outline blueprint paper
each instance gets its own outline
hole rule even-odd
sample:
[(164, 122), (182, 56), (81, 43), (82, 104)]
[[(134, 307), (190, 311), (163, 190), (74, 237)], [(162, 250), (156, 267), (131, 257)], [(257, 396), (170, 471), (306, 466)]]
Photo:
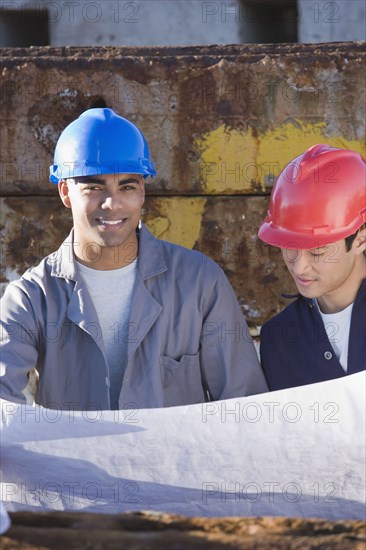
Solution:
[(0, 502), (0, 535), (6, 532), (10, 526), (10, 519), (8, 515), (2, 502)]
[(253, 396), (203, 404), (169, 408), (122, 411), (60, 411), (2, 402), (2, 472), (0, 497), (8, 511), (73, 510), (96, 512), (117, 513), (133, 510), (152, 510), (189, 515), (212, 516), (290, 516), (335, 519), (365, 519), (365, 372), (332, 381)]

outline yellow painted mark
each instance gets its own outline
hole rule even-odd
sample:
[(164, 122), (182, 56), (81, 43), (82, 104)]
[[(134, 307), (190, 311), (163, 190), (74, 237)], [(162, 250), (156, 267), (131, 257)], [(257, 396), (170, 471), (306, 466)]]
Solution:
[(191, 249), (199, 238), (203, 214), (206, 202), (206, 198), (195, 198), (174, 197), (170, 198), (152, 199), (155, 209), (159, 212), (158, 216), (147, 215), (145, 222), (147, 226), (157, 238), (169, 241), (186, 247)]
[(337, 147), (354, 150), (366, 155), (366, 146), (362, 140), (348, 140), (341, 136), (325, 136), (326, 122), (308, 123), (295, 118), (292, 122), (288, 122), (273, 130), (254, 136), (251, 128), (244, 132), (229, 128), (223, 125), (197, 139), (196, 146), (200, 153), (201, 163), (201, 176), (204, 192), (215, 194), (225, 192), (252, 191), (258, 187), (263, 192), (270, 183), (293, 158), (304, 152), (310, 147), (318, 143), (324, 143)]
[(204, 135), (202, 139), (197, 142), (198, 150), (201, 151), (201, 175), (203, 182), (203, 191), (210, 193), (219, 193), (229, 190), (243, 190), (243, 180), (247, 170), (249, 174), (254, 167), (257, 150), (257, 143), (250, 131), (244, 132), (227, 128), (225, 125), (222, 125), (211, 132)]

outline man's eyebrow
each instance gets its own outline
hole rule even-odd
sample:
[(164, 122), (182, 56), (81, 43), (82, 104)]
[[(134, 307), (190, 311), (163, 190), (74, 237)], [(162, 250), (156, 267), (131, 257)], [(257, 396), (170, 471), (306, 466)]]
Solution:
[(322, 251), (326, 250), (327, 248), (328, 250), (329, 245), (325, 245), (317, 247), (316, 247), (312, 249), (310, 249), (311, 252)]
[(98, 177), (88, 176), (79, 176), (81, 177), (76, 177), (74, 178), (76, 183), (86, 184), (91, 183), (103, 185), (106, 183), (104, 179), (99, 179)]
[(119, 185), (122, 185), (132, 183), (139, 183), (140, 180), (137, 178), (134, 177), (130, 177), (122, 180), (119, 180)]
[[(75, 180), (76, 183), (85, 184), (91, 184), (106, 185), (106, 181), (103, 179), (98, 177), (92, 176), (82, 176), (80, 177), (76, 177)], [(133, 183), (139, 183), (139, 179), (135, 177), (130, 177), (128, 178), (119, 180), (117, 184), (122, 185)]]

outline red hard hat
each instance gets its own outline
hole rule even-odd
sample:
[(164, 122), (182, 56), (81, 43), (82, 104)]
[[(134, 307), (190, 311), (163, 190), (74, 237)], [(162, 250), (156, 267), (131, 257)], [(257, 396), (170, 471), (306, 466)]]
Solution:
[(274, 246), (291, 249), (311, 249), (335, 242), (355, 233), (366, 221), (366, 161), (360, 154), (353, 151), (336, 148), (322, 144), (313, 146), (306, 152), (292, 160), (280, 174), (272, 190), (268, 215), (260, 227), (258, 235), (261, 240)]

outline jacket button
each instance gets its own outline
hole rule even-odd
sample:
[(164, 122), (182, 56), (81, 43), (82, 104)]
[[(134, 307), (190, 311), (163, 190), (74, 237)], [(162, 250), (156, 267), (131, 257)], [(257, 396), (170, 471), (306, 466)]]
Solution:
[(324, 354), (324, 358), (327, 360), (328, 360), (332, 359), (333, 355), (330, 351), (326, 351)]

